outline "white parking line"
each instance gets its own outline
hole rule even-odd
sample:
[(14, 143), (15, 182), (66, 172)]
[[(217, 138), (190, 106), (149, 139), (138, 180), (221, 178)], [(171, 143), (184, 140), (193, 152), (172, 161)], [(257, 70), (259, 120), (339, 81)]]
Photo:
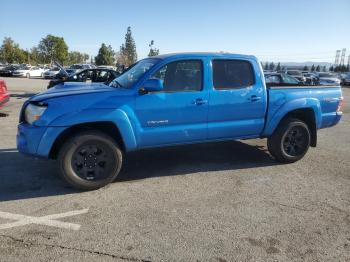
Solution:
[(39, 217), (30, 216), (5, 212), (0, 211), (0, 218), (8, 219), (12, 220), (16, 220), (16, 222), (11, 222), (3, 224), (0, 224), (0, 229), (7, 229), (15, 227), (22, 226), (30, 224), (35, 224), (61, 228), (75, 230), (79, 230), (82, 225), (72, 223), (62, 222), (55, 219), (67, 217), (74, 216), (87, 213), (89, 209), (83, 209), (81, 210), (71, 211), (63, 213), (50, 215)]

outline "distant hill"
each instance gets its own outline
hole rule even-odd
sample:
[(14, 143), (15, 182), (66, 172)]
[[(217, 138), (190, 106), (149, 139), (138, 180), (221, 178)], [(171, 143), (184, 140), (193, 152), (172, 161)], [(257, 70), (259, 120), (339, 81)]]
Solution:
[(313, 65), (317, 66), (319, 65), (321, 67), (326, 66), (327, 68), (331, 66), (332, 64), (333, 63), (325, 62), (315, 62), (308, 61), (304, 62), (281, 62), (282, 67), (283, 66), (290, 67), (301, 67), (305, 66), (305, 65), (309, 67)]

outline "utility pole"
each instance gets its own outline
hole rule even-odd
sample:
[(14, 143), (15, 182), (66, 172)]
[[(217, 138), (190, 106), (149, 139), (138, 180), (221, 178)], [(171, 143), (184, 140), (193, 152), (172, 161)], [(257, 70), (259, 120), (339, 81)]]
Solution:
[(336, 50), (335, 62), (334, 63), (336, 67), (339, 63), (340, 54), (341, 50)]
[(341, 65), (343, 66), (345, 63), (346, 48), (343, 48), (342, 50), (340, 64)]

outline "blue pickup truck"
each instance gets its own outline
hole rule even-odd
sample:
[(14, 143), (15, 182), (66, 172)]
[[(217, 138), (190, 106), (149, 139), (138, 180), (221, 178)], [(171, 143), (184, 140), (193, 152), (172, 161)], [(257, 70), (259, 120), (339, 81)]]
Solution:
[(311, 146), (316, 147), (318, 129), (332, 126), (338, 123), (342, 115), (342, 94), (340, 86), (266, 86), (260, 62), (253, 56), (217, 53), (185, 53), (158, 56), (141, 60), (134, 65), (108, 85), (98, 84), (66, 83), (34, 96), (24, 103), (20, 116), (17, 138), (17, 147), (20, 152), (34, 156), (54, 159), (58, 159), (63, 178), (74, 187), (85, 190), (100, 188), (114, 180), (119, 172), (127, 152), (148, 148), (216, 141), (258, 138), (267, 138), (267, 146), (272, 156), (278, 161), (285, 163), (295, 162), (303, 157)]

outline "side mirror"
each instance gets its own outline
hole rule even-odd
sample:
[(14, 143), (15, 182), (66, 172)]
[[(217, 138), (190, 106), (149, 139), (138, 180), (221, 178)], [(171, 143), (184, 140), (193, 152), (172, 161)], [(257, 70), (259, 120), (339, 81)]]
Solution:
[(163, 88), (163, 81), (159, 79), (149, 79), (144, 83), (143, 88), (140, 89), (140, 93), (143, 94), (145, 94), (149, 92), (154, 92), (161, 91)]

